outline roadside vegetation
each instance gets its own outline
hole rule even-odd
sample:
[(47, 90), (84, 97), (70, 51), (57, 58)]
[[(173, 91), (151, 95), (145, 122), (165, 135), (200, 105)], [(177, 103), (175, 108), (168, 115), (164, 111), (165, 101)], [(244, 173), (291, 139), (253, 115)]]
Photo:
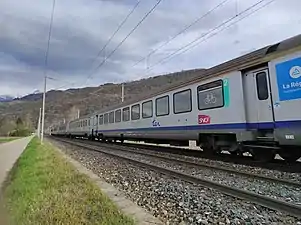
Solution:
[(0, 137), (0, 144), (3, 143), (13, 141), (20, 138), (16, 137)]
[(24, 122), (21, 117), (19, 117), (15, 120), (5, 120), (0, 118), (0, 136), (13, 137), (22, 137), (29, 136), (33, 131), (33, 129), (29, 126), (28, 122)]
[(123, 215), (113, 203), (102, 193), (100, 189), (85, 176), (76, 171), (70, 163), (66, 162), (58, 152), (53, 149), (51, 145), (47, 144), (41, 145), (37, 138), (33, 138), (10, 173), (8, 178), (4, 185), (2, 192), (4, 197), (4, 203), (13, 225), (30, 224), (43, 224), (45, 225), (56, 224), (72, 225), (79, 224), (123, 225), (134, 224), (133, 219)]

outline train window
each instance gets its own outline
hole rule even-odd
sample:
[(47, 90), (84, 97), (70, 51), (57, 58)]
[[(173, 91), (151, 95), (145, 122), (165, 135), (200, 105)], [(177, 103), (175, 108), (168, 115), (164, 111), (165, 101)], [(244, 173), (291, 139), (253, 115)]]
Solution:
[(189, 89), (187, 90), (182, 91), (175, 93), (174, 92), (173, 99), (173, 109), (175, 114), (189, 112), (193, 111), (192, 110), (192, 102), (191, 93), (191, 89)]
[(121, 109), (117, 110), (115, 112), (115, 121), (116, 123), (121, 122)]
[(90, 118), (88, 121), (88, 126), (90, 126)]
[(153, 116), (153, 103), (151, 99), (150, 101), (149, 101), (142, 103), (142, 117), (145, 118), (149, 118)]
[(104, 121), (104, 119), (103, 115), (99, 115), (99, 125), (103, 125)]
[(109, 123), (114, 123), (114, 111), (113, 111), (109, 113)]
[(127, 108), (123, 108), (123, 112), (122, 119), (124, 121), (129, 121), (130, 119), (130, 111), (129, 107), (125, 107)]
[(223, 84), (223, 83), (223, 80), (219, 80), (198, 86), (197, 91), (198, 89), (198, 106), (199, 110), (204, 110), (208, 109), (219, 108), (224, 106)]
[(268, 92), (268, 88), (266, 72), (260, 72), (256, 74), (257, 91), (258, 99), (260, 100), (264, 100), (268, 99), (269, 95)]
[(107, 112), (106, 114), (105, 112), (104, 117), (104, 124), (108, 124), (108, 117), (109, 117)]
[(169, 96), (165, 96), (163, 97), (157, 98), (156, 101), (156, 116), (164, 116), (169, 114)]
[(131, 108), (131, 120), (139, 120), (140, 118), (140, 104), (135, 104), (137, 105), (133, 105)]

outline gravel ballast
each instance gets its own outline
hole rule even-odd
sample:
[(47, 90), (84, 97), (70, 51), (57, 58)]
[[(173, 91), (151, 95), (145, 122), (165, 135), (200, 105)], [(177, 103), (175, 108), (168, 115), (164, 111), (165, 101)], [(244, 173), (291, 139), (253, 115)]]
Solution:
[(59, 147), (65, 152), (111, 184), (123, 192), (132, 200), (149, 211), (167, 224), (265, 224), (297, 224), (298, 220), (296, 218), (250, 203), (222, 194), (214, 190), (191, 184), (175, 179), (129, 164), (128, 162), (111, 157), (104, 154), (86, 150), (66, 144), (59, 143)]
[(168, 160), (160, 159), (154, 157), (137, 154), (130, 152), (114, 150), (114, 153), (121, 155), (144, 162), (152, 164), (166, 168), (171, 169), (182, 172), (186, 174), (192, 175), (196, 177), (212, 181), (223, 184), (227, 186), (234, 187), (245, 190), (255, 192), (255, 193), (274, 198), (280, 200), (292, 203), (301, 205), (301, 188), (288, 185), (279, 184), (274, 182), (266, 181), (252, 178), (227, 172), (219, 171), (212, 169), (202, 168), (195, 166), (176, 162), (172, 162)]

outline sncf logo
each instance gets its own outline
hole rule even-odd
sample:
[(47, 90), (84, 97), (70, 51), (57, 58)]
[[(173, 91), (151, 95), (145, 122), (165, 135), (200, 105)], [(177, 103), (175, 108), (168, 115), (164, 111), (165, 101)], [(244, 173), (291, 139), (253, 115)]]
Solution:
[(204, 115), (198, 115), (198, 124), (210, 124), (211, 120), (210, 116)]

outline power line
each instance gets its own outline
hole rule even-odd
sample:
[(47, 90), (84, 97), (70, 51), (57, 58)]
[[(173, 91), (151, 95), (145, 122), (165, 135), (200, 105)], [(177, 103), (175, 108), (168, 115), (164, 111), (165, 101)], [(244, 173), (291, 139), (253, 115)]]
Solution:
[(224, 0), (217, 5), (208, 11), (200, 17), (195, 20), (191, 23), (184, 27), (184, 29), (183, 29), (175, 35), (161, 45), (155, 49), (153, 50), (144, 57), (140, 59), (140, 60), (135, 63), (134, 63), (133, 67), (134, 67), (139, 64), (139, 63), (143, 61), (151, 55), (158, 51), (160, 49), (165, 46), (169, 43), (175, 39), (180, 35), (184, 33), (193, 26), (202, 20), (209, 15), (214, 11), (220, 7), (228, 1), (230, 0)]
[[(133, 13), (139, 5), (141, 2), (141, 0), (139, 0), (134, 6), (124, 19), (119, 25), (112, 35), (105, 44), (102, 49), (98, 52), (97, 56), (93, 59), (92, 63), (92, 67), (94, 63), (100, 55), (105, 49), (109, 44), (118, 32), (126, 22), (128, 19)], [(86, 83), (87, 83), (91, 76), (91, 75), (87, 78)]]
[(88, 77), (87, 81), (91, 78), (96, 71), (103, 66), (107, 59), (109, 59), (118, 49), (130, 36), (142, 23), (157, 7), (162, 1), (163, 0), (158, 0), (156, 3), (143, 17), (136, 25), (125, 37), (115, 48), (107, 57), (104, 57), (103, 61), (100, 63)]
[[(220, 30), (216, 33), (210, 36), (199, 42), (196, 42), (218, 29), (230, 22), (239, 16), (247, 12), (252, 9), (266, 0), (261, 0), (239, 13), (232, 17), (227, 20), (209, 31), (190, 42), (184, 46), (175, 51), (169, 55), (158, 62), (152, 65), (149, 69), (153, 69), (157, 65), (165, 63), (171, 59), (184, 53), (201, 43), (211, 38), (216, 35), (222, 31), (239, 22), (244, 19), (263, 8), (277, 0), (272, 0), (263, 5), (252, 12), (243, 17), (242, 16), (239, 20), (235, 21), (227, 26)], [(181, 50), (186, 49), (183, 51)]]
[(48, 39), (47, 47), (45, 55), (45, 64), (44, 62), (45, 68), (45, 74), (46, 72), (46, 71), (48, 63), (49, 50), (50, 46), (51, 34), (52, 34), (53, 20), (54, 16), (55, 6), (56, 1), (54, 0), (53, 1), (51, 16), (50, 24), (49, 28)]

